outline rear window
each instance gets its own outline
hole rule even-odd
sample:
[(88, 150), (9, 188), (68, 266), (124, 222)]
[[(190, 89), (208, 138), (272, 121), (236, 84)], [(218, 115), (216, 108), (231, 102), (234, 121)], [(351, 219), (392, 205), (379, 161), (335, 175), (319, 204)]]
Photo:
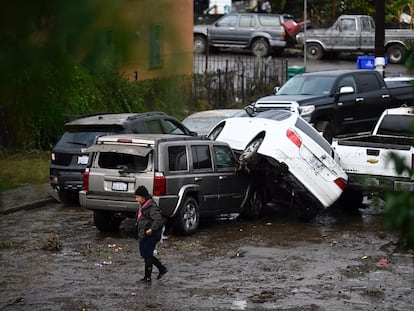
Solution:
[(333, 153), (331, 147), (331, 145), (323, 138), (321, 134), (320, 134), (308, 123), (299, 117), (294, 125), (306, 134), (319, 145), (330, 155), (334, 154)]
[(188, 166), (187, 158), (187, 154), (186, 147), (184, 146), (170, 146), (168, 148), (169, 170), (170, 171), (180, 171), (187, 170)]
[(122, 133), (123, 129), (116, 129), (118, 130), (112, 129), (107, 131), (82, 131), (68, 132), (68, 131), (63, 134), (61, 138), (58, 142), (56, 146), (59, 147), (71, 148), (76, 149), (88, 147), (95, 143), (97, 137), (106, 135)]
[(259, 21), (262, 26), (274, 27), (278, 27), (281, 26), (280, 16), (268, 15), (259, 15)]
[(127, 169), (131, 171), (141, 171), (146, 169), (148, 164), (148, 155), (144, 157), (136, 155), (120, 153), (110, 152), (106, 152), (104, 153), (99, 153), (98, 164), (100, 168), (111, 169)]
[(414, 127), (414, 115), (386, 115), (383, 119), (378, 129), (377, 134), (384, 135), (405, 136), (409, 137), (413, 137), (414, 133), (413, 131)]

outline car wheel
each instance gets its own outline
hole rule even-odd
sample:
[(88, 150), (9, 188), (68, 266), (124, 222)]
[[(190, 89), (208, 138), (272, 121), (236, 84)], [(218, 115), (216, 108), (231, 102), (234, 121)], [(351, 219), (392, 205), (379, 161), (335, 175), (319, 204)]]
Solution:
[(240, 216), (243, 218), (248, 219), (256, 219), (260, 218), (263, 212), (264, 203), (263, 192), (262, 190), (257, 187), (253, 186), (249, 192), (248, 198), (245, 206)]
[(197, 35), (195, 36), (194, 37), (194, 43), (193, 41), (194, 47), (193, 45), (194, 53), (197, 54), (203, 54), (206, 52), (207, 48), (207, 42), (206, 38), (202, 36)]
[(103, 232), (115, 232), (119, 230), (120, 225), (122, 221), (122, 219), (118, 217), (115, 217), (114, 213), (106, 211), (94, 211), (94, 223), (97, 229)]
[(174, 220), (173, 227), (174, 231), (186, 235), (190, 235), (194, 233), (197, 229), (199, 224), (199, 207), (197, 201), (192, 197), (187, 197), (179, 213)]
[(317, 121), (315, 128), (320, 132), (321, 132), (323, 137), (331, 144), (334, 136), (334, 133), (333, 128), (330, 121), (319, 121), (318, 123)]
[(389, 62), (395, 64), (399, 64), (404, 62), (407, 51), (403, 46), (398, 44), (393, 44), (395, 45), (391, 45), (387, 50), (387, 55)]
[(256, 40), (252, 43), (252, 51), (253, 55), (260, 57), (267, 57), (270, 53), (270, 49), (269, 44), (266, 40), (266, 39), (261, 38)]
[(324, 51), (321, 45), (320, 45), (316, 43), (309, 43), (308, 45), (307, 43), (306, 51), (308, 59), (313, 60), (318, 60), (322, 59), (323, 55), (324, 55)]
[(251, 141), (246, 147), (240, 157), (240, 160), (247, 163), (251, 163), (257, 160), (257, 151), (262, 143), (264, 138), (262, 137), (257, 137)]
[(59, 190), (58, 192), (58, 196), (61, 202), (65, 205), (79, 205), (79, 193), (74, 191)]

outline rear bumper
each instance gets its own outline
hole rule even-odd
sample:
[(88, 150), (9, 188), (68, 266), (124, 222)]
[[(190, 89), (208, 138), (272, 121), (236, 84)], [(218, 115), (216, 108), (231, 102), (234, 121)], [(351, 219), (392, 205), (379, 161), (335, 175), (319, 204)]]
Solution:
[[(138, 211), (138, 203), (136, 202), (134, 197), (104, 196), (100, 196), (91, 194), (84, 190), (79, 192), (79, 198), (80, 204), (82, 208), (86, 208), (92, 210), (96, 210), (116, 212), (122, 212), (129, 213)], [(171, 196), (155, 197), (154, 196), (154, 200), (159, 206), (165, 216), (173, 216), (177, 213), (178, 207), (177, 209), (178, 198), (175, 194)]]
[(348, 183), (351, 187), (369, 190), (384, 191), (409, 191), (414, 192), (414, 181), (406, 178), (400, 178), (387, 176), (371, 175), (364, 175), (348, 173)]

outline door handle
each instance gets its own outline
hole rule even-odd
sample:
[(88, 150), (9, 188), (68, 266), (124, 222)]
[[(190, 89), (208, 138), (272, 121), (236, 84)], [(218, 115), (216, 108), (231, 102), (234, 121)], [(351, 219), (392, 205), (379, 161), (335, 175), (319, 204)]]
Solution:
[(199, 177), (195, 177), (194, 180), (196, 181), (200, 181), (204, 178)]
[(364, 101), (364, 98), (356, 98), (355, 101), (357, 102)]
[(222, 180), (227, 179), (227, 176), (219, 176), (219, 180)]
[(390, 95), (388, 94), (384, 94), (380, 97), (384, 99), (385, 98), (390, 98)]

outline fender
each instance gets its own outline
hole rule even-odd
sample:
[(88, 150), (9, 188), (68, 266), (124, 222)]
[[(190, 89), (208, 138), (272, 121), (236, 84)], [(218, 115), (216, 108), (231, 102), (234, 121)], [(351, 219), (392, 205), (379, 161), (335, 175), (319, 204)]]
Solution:
[(196, 197), (195, 199), (199, 202), (201, 201), (201, 197), (199, 189), (201, 187), (197, 184), (188, 184), (182, 187), (181, 187), (178, 193), (178, 200), (176, 205), (171, 216), (172, 217), (174, 217), (182, 207), (184, 199), (187, 195), (187, 194), (191, 192), (195, 192), (196, 193)]

